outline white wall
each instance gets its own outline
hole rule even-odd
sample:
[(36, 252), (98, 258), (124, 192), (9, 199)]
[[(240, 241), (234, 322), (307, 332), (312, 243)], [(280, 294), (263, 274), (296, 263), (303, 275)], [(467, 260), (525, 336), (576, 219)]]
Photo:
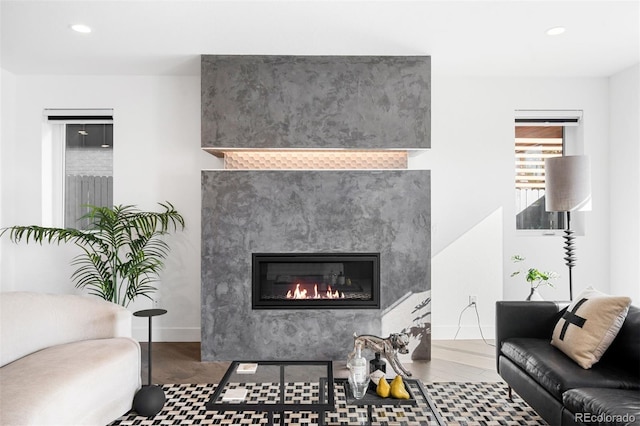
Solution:
[(610, 156), (609, 160), (610, 178), (611, 239), (610, 262), (611, 266), (610, 281), (612, 294), (629, 295), (635, 305), (640, 305), (640, 119), (640, 64), (637, 64), (611, 77), (609, 82), (610, 124)]
[[(4, 224), (5, 213), (15, 197), (14, 189), (14, 185), (8, 185), (7, 182), (11, 182), (12, 178), (8, 170), (4, 165), (11, 157), (15, 155), (13, 152), (14, 146), (11, 142), (15, 134), (15, 108), (16, 90), (15, 77), (12, 73), (0, 68), (0, 179), (0, 224)], [(8, 282), (9, 273), (5, 253), (5, 245), (9, 243), (3, 237), (0, 241), (0, 289), (4, 288), (3, 283)]]
[[(584, 109), (584, 150), (592, 158), (594, 211), (587, 213), (586, 236), (578, 238), (576, 244), (578, 262), (574, 270), (574, 293), (578, 293), (589, 284), (608, 292), (609, 257), (608, 182), (608, 101), (607, 78), (509, 78), (450, 76), (434, 75), (432, 81), (432, 151), (412, 159), (411, 167), (432, 169), (432, 245), (433, 339), (451, 339), (457, 330), (459, 315), (466, 305), (470, 294), (477, 295), (480, 321), (485, 337), (493, 337), (495, 300), (524, 300), (530, 291), (523, 278), (510, 278), (510, 273), (516, 269), (510, 260), (512, 254), (521, 254), (537, 268), (558, 271), (562, 276), (556, 289), (542, 289), (543, 297), (550, 300), (568, 300), (567, 270), (563, 260), (562, 237), (534, 237), (517, 235), (515, 229), (514, 168), (514, 109)], [(480, 338), (475, 313), (467, 309), (462, 318), (459, 338)]]
[[(159, 305), (167, 309), (168, 314), (153, 321), (158, 330), (155, 339), (167, 341), (198, 341), (200, 337), (200, 169), (218, 166), (220, 160), (200, 150), (200, 77), (15, 76), (15, 84), (8, 86), (16, 92), (13, 118), (5, 111), (3, 118), (13, 123), (16, 131), (3, 140), (2, 173), (2, 226), (41, 223), (41, 171), (42, 113), (44, 108), (88, 108), (103, 107), (114, 108), (114, 199), (116, 204), (135, 204), (141, 209), (155, 210), (158, 202), (170, 201), (185, 218), (187, 226), (185, 231), (174, 234), (168, 240), (172, 250), (159, 284)], [(8, 243), (6, 237), (2, 240), (3, 274), (0, 290), (27, 290), (63, 293), (76, 292), (69, 278), (73, 270), (69, 262), (78, 249), (73, 246), (44, 246)], [(135, 318), (134, 325), (136, 336), (145, 340), (147, 320)], [(151, 301), (141, 299), (130, 306), (131, 310), (151, 308)]]
[[(584, 109), (585, 153), (592, 157), (594, 211), (587, 213), (586, 236), (576, 239), (578, 262), (574, 272), (574, 293), (592, 284), (604, 291), (630, 291), (610, 286), (610, 245), (608, 235), (619, 223), (609, 224), (609, 163), (609, 101), (609, 81), (605, 78), (511, 78), (433, 75), (432, 86), (432, 151), (410, 159), (410, 167), (432, 169), (432, 245), (433, 339), (453, 338), (461, 310), (466, 306), (468, 293), (477, 295), (481, 326), (486, 337), (493, 337), (493, 312), (496, 299), (525, 299), (529, 291), (524, 281), (508, 278), (514, 267), (509, 260), (511, 254), (523, 254), (538, 267), (557, 271), (564, 276), (557, 289), (543, 289), (543, 296), (548, 299), (567, 299), (565, 268), (561, 237), (522, 237), (515, 234), (513, 143), (513, 114), (515, 109)], [(43, 108), (114, 107), (114, 137), (115, 203), (129, 203), (153, 210), (156, 202), (170, 200), (187, 219), (187, 230), (171, 237), (172, 252), (160, 284), (159, 300), (170, 313), (154, 321), (154, 339), (169, 341), (195, 341), (200, 339), (200, 169), (220, 168), (219, 160), (200, 151), (200, 90), (198, 77), (91, 76), (8, 76), (2, 83), (2, 102), (14, 104), (15, 108), (2, 108), (1, 195), (0, 226), (39, 222), (41, 209), (41, 126)], [(75, 251), (70, 247), (9, 244), (3, 237), (0, 290), (34, 290), (56, 292), (74, 292), (69, 261)], [(480, 338), (474, 312), (468, 311), (463, 315), (459, 338)], [(137, 338), (146, 338), (146, 322), (141, 319), (135, 323)], [(625, 91), (629, 80), (621, 76), (610, 83)], [(144, 300), (130, 309), (148, 308), (151, 304)], [(630, 166), (638, 168), (638, 154)]]

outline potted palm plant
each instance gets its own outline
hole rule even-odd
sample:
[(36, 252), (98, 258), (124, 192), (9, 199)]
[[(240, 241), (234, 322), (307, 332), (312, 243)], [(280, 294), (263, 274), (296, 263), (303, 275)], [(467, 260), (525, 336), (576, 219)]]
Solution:
[(173, 230), (184, 229), (184, 219), (176, 210), (172, 203), (159, 203), (165, 210), (161, 212), (151, 212), (141, 211), (131, 205), (121, 205), (110, 207), (87, 206), (89, 211), (83, 218), (89, 220), (90, 226), (85, 230), (35, 226), (14, 226), (2, 229), (1, 236), (7, 233), (13, 242), (24, 242), (72, 243), (81, 248), (83, 252), (72, 260), (71, 264), (78, 267), (71, 277), (77, 288), (87, 289), (89, 293), (126, 307), (138, 296), (149, 297), (156, 289), (153, 285), (164, 265), (164, 261), (169, 251), (169, 246), (161, 237)]

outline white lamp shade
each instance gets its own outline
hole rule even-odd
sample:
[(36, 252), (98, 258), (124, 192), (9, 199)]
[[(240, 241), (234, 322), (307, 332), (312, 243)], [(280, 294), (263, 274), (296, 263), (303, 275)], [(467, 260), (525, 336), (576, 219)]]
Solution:
[(545, 160), (545, 199), (547, 211), (591, 211), (591, 191), (590, 162), (588, 156), (563, 156), (559, 157), (549, 158)]

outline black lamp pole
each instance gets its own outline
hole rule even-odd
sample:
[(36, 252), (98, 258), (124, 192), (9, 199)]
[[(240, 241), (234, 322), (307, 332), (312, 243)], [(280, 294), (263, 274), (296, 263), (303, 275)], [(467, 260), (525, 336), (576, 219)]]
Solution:
[(564, 259), (569, 270), (569, 285), (570, 301), (574, 300), (573, 299), (572, 282), (572, 269), (574, 265), (575, 267), (576, 258), (574, 255), (574, 242), (575, 236), (573, 235), (574, 231), (570, 228), (571, 212), (567, 210), (566, 215), (566, 222), (567, 220), (566, 228), (564, 232), (565, 245), (564, 246), (566, 256)]

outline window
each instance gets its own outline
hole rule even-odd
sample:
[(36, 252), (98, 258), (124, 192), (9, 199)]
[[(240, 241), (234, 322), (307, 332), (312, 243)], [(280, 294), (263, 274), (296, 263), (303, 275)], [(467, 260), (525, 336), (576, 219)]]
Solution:
[(89, 221), (80, 219), (88, 212), (86, 205), (106, 206), (111, 207), (113, 202), (113, 114), (110, 110), (45, 110), (49, 138), (44, 142), (50, 144), (51, 169), (50, 204), (50, 223), (54, 226), (59, 226), (86, 229)]
[(564, 214), (560, 212), (547, 212), (545, 204), (545, 174), (544, 165), (545, 159), (569, 154), (577, 149), (577, 134), (576, 129), (580, 122), (581, 112), (577, 111), (524, 111), (520, 110), (516, 112), (515, 127), (515, 182), (516, 230), (551, 230), (564, 229)]

